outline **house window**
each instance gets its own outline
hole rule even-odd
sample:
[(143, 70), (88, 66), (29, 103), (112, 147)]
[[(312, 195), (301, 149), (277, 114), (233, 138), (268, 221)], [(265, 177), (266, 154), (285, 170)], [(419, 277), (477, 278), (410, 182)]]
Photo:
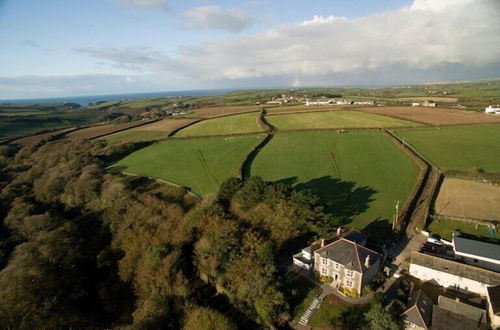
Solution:
[(348, 277), (352, 277), (353, 275), (353, 271), (351, 270), (347, 270), (346, 274)]
[(347, 287), (352, 288), (353, 284), (354, 283), (350, 280), (346, 280), (345, 283)]
[(339, 270), (340, 268), (340, 264), (339, 263), (335, 263), (335, 269)]
[(328, 263), (328, 259), (324, 258), (322, 260), (322, 264), (325, 265), (329, 264)]

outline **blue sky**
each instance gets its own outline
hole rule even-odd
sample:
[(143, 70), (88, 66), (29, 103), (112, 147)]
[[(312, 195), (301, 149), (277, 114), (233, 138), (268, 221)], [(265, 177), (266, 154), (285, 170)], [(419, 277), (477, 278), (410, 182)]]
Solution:
[(248, 1), (164, 0), (0, 0), (0, 99), (31, 97), (47, 97), (207, 88), (229, 88), (330, 85), (367, 85), (398, 84), (442, 80), (500, 77), (500, 2), (496, 0), (334, 0), (304, 1), (264, 0)]

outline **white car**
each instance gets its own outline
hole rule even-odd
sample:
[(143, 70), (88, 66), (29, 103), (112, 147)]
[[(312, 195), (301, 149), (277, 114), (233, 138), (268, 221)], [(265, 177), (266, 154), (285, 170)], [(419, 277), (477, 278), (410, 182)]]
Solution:
[(432, 237), (428, 237), (427, 242), (438, 245), (443, 245), (443, 244), (440, 239), (430, 236)]

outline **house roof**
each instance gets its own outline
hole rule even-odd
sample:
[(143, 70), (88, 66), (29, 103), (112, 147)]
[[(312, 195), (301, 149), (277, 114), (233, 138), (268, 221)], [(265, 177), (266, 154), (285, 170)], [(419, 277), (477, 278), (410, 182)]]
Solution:
[(433, 306), (432, 321), (432, 330), (447, 330), (451, 329), (456, 330), (488, 329), (488, 325), (484, 323), (479, 323), (460, 314), (451, 312), (436, 305)]
[(472, 280), (489, 285), (500, 285), (500, 273), (464, 264), (446, 259), (425, 254), (413, 251), (411, 258), (411, 263), (432, 269)]
[(454, 236), (453, 241), (455, 252), (465, 253), (495, 260), (500, 261), (500, 245), (470, 239), (459, 236)]
[(343, 238), (359, 244), (363, 245), (366, 243), (367, 237), (366, 235), (358, 231), (354, 230), (350, 230), (342, 236)]
[(422, 328), (426, 329), (430, 326), (432, 318), (433, 304), (431, 300), (421, 289), (412, 293), (409, 303), (410, 307), (402, 314), (403, 319)]
[(493, 286), (487, 287), (488, 297), (489, 302), (491, 305), (494, 314), (496, 315), (500, 315), (500, 285), (495, 285), (497, 286)]
[(365, 260), (367, 256), (370, 256), (370, 263), (372, 264), (382, 259), (382, 255), (363, 246), (344, 238), (341, 238), (336, 241), (321, 248), (315, 251), (317, 253), (323, 258), (327, 258), (343, 265), (348, 269), (350, 269), (362, 273), (366, 271)]
[(438, 306), (443, 309), (447, 310), (454, 313), (460, 314), (464, 316), (469, 319), (473, 320), (477, 323), (487, 323), (486, 316), (486, 312), (484, 309), (478, 308), (444, 296), (439, 295), (438, 300)]

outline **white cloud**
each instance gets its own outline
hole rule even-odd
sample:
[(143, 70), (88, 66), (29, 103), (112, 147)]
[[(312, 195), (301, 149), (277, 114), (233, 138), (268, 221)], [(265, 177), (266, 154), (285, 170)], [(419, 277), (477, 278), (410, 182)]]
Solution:
[(183, 13), (183, 15), (187, 20), (185, 27), (192, 29), (206, 29), (223, 30), (235, 33), (243, 30), (252, 24), (252, 18), (237, 8), (228, 8), (224, 9), (218, 6), (203, 6), (191, 9)]
[(131, 7), (136, 7), (153, 10), (166, 10), (169, 8), (168, 4), (166, 0), (111, 0), (121, 5)]
[[(172, 77), (181, 77), (206, 81), (226, 79), (251, 79), (289, 76), (291, 81), (306, 77), (331, 75), (366, 70), (386, 70), (392, 66), (419, 70), (442, 66), (458, 65), (464, 67), (495, 65), (500, 62), (500, 25), (497, 20), (500, 15), (500, 3), (496, 0), (444, 0), (446, 8), (436, 7), (428, 0), (416, 0), (412, 6), (399, 10), (353, 19), (317, 16), (309, 21), (281, 26), (255, 35), (182, 47), (169, 56), (156, 52), (142, 52), (126, 50), (105, 50), (88, 52), (95, 56), (105, 58), (114, 64), (154, 72), (168, 73)], [(202, 19), (198, 23), (209, 27), (211, 23)]]

